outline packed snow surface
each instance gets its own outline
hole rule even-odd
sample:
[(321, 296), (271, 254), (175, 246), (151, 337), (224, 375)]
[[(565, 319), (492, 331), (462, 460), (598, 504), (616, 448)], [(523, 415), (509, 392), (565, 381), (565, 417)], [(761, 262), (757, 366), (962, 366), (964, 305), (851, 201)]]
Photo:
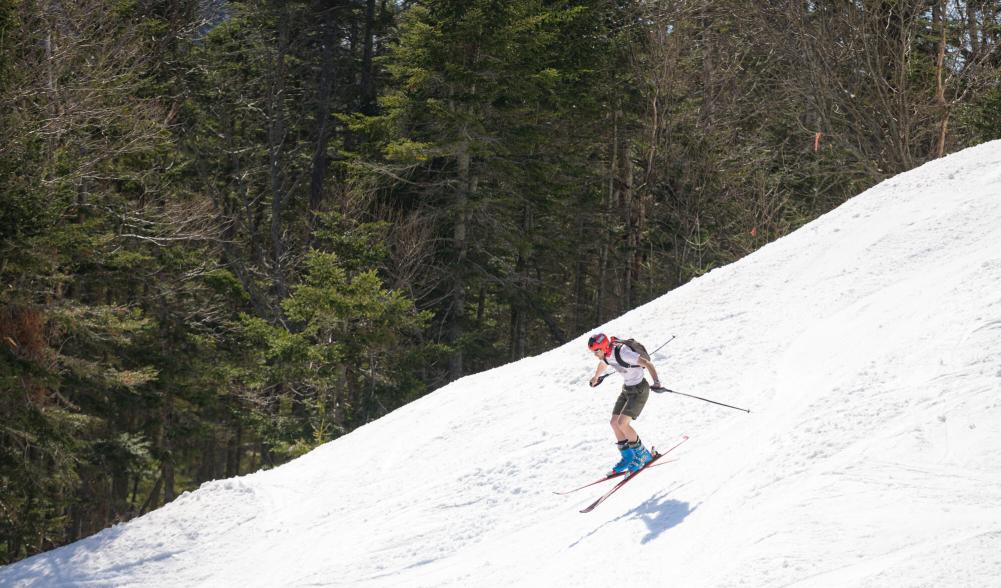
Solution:
[(649, 586), (706, 587), (1001, 586), (1001, 142), (991, 142), (933, 162), (883, 182), (800, 230), (594, 330), (639, 339), (651, 349), (675, 334), (677, 338), (653, 356), (665, 386), (752, 410), (749, 414), (678, 395), (653, 393), (636, 427), (648, 445), (669, 446), (685, 433), (692, 438), (588, 515), (578, 512), (608, 488), (609, 481), (565, 497), (553, 494), (593, 480), (618, 459), (607, 420), (622, 381), (615, 375), (593, 390), (587, 384), (596, 364), (584, 346), (587, 334), (550, 352), (460, 380), (277, 469), (205, 484), (157, 511), (84, 540), (0, 569), (0, 585), (9, 586)]

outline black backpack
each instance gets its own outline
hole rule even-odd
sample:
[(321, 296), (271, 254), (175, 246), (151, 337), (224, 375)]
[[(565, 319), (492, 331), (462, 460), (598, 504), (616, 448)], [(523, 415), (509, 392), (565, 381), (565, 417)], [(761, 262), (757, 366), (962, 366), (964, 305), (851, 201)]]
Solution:
[[(624, 345), (634, 352), (638, 353), (643, 358), (650, 362), (651, 358), (645, 347), (640, 343), (632, 338), (628, 339), (623, 339), (615, 338), (615, 342), (618, 344)], [(627, 367), (639, 367), (624, 361), (619, 354), (620, 347), (617, 346), (614, 351), (616, 361), (621, 365)]]

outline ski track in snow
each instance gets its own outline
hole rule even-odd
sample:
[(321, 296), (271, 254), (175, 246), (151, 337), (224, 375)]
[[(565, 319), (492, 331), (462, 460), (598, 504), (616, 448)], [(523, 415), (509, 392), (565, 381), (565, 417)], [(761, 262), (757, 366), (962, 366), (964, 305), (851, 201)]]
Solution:
[(1, 586), (602, 586), (610, 584), (692, 587), (896, 587), (997, 586), (1001, 575), (1001, 148), (1000, 140), (964, 151), (887, 180), (783, 239), (593, 330), (641, 339), (651, 350), (673, 334), (679, 337), (653, 356), (664, 383), (673, 389), (752, 409), (750, 415), (673, 394), (653, 394), (636, 428), (648, 444), (670, 447), (683, 432), (692, 436), (671, 462), (643, 474), (588, 515), (577, 512), (610, 486), (600, 484), (565, 497), (552, 494), (595, 479), (617, 458), (607, 420), (621, 381), (615, 376), (594, 390), (586, 385), (595, 365), (583, 346), (588, 333), (551, 352), (460, 380), (279, 468), (206, 484), (153, 513), (67, 546), (0, 569)]

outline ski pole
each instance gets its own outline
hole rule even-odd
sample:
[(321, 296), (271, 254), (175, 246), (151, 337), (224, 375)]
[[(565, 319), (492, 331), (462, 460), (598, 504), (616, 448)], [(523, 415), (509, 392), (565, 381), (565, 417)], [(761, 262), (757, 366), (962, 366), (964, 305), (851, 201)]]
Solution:
[(658, 351), (668, 344), (669, 343), (676, 338), (676, 335), (672, 335), (672, 337), (652, 352), (650, 354), (651, 357)]
[(675, 391), (664, 387), (650, 387), (654, 391), (660, 393), (666, 392), (685, 396), (697, 399), (730, 408), (750, 413), (750, 410), (733, 406), (712, 400), (693, 395)]

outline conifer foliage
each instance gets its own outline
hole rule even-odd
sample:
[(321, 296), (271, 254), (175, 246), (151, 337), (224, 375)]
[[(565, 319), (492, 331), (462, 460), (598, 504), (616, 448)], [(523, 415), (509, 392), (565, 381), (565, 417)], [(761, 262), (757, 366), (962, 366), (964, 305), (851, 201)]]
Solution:
[(539, 353), (787, 233), (884, 178), (968, 145), (1001, 137), (1001, 9), (985, 1), (755, 3), (701, 0), (633, 3), (604, 0), (241, 1), (0, 0), (0, 314), (0, 564), (75, 540), (163, 505), (203, 482), (280, 464), (466, 374)]

